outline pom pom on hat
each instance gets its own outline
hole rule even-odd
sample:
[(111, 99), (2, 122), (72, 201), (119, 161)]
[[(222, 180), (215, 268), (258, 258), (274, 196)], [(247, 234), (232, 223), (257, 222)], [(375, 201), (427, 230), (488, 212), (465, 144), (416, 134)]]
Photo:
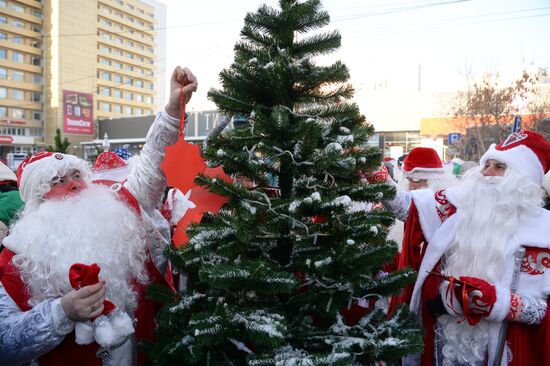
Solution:
[(480, 165), (483, 167), (488, 160), (496, 160), (505, 164), (516, 172), (527, 177), (541, 187), (543, 183), (543, 178), (550, 168), (550, 143), (539, 134), (531, 131), (524, 130), (510, 134), (506, 139), (497, 145), (492, 144), (486, 153), (480, 158)]
[(431, 148), (421, 147), (417, 147), (412, 149), (405, 159), (403, 166), (403, 170), (406, 177), (417, 179), (426, 179), (426, 180), (438, 178), (444, 173), (443, 165), (436, 151)]

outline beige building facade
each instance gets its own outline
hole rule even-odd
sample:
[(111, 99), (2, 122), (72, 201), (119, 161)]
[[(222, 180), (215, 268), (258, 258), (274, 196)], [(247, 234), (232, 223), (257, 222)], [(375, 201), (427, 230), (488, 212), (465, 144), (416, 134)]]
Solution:
[(113, 118), (152, 115), (161, 101), (156, 98), (157, 89), (165, 86), (157, 77), (163, 70), (158, 70), (157, 60), (164, 61), (165, 56), (159, 54), (158, 49), (166, 39), (157, 39), (157, 28), (165, 29), (165, 6), (152, 0), (0, 0), (0, 158), (6, 159), (7, 154), (35, 152), (53, 144), (56, 130), (60, 129), (62, 138), (67, 138), (71, 143), (70, 152), (77, 153), (81, 142), (97, 138), (97, 120)]

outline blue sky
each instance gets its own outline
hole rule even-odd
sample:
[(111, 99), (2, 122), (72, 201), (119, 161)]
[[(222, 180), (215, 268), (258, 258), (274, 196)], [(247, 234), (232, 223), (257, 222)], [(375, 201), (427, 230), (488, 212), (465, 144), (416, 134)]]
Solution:
[[(474, 75), (490, 72), (498, 72), (505, 78), (516, 77), (523, 67), (550, 66), (550, 0), (326, 0), (321, 2), (331, 16), (332, 22), (325, 30), (339, 29), (342, 35), (342, 47), (329, 60), (340, 59), (350, 67), (352, 82), (360, 92), (382, 83), (393, 92), (417, 90), (418, 68), (421, 64), (423, 91), (443, 91), (456, 90), (464, 84), (464, 69), (471, 68)], [(255, 11), (261, 3), (276, 5), (276, 1), (241, 0), (237, 1), (217, 0), (187, 1), (175, 0), (160, 0), (168, 6), (168, 40), (167, 69), (171, 70), (178, 64), (190, 67), (199, 79), (199, 91), (189, 107), (197, 110), (214, 109), (214, 105), (205, 99), (209, 87), (218, 87), (218, 75), (222, 68), (229, 66), (233, 59), (233, 46), (238, 39), (245, 14), (249, 11)], [(157, 76), (168, 78), (169, 72)]]

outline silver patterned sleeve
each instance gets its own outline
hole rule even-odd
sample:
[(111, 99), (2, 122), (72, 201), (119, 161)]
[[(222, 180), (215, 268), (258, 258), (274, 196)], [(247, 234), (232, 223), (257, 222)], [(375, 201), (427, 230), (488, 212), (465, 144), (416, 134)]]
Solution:
[(395, 197), (391, 200), (383, 200), (382, 202), (384, 206), (387, 210), (392, 211), (397, 219), (406, 223), (408, 216), (412, 200), (410, 192), (402, 189), (398, 187), (398, 186), (392, 179), (388, 179), (386, 183), (392, 186), (396, 189), (396, 193)]
[(74, 328), (74, 322), (67, 317), (62, 309), (60, 299), (51, 299), (43, 301), (28, 311), (22, 312), (6, 292), (4, 287), (0, 285), (0, 365), (18, 365), (28, 363), (56, 347)]
[(146, 137), (146, 141), (140, 154), (140, 158), (135, 167), (127, 178), (126, 187), (136, 198), (144, 210), (150, 215), (160, 202), (166, 184), (166, 180), (160, 166), (164, 159), (165, 153), (165, 147), (173, 144), (177, 141), (179, 128), (179, 121), (171, 117), (164, 111), (158, 113)]
[(516, 294), (512, 293), (511, 296), (510, 309), (507, 315), (506, 319), (510, 321), (518, 322), (531, 325), (536, 325), (541, 323), (546, 313), (547, 307), (547, 300), (538, 298), (527, 294)]

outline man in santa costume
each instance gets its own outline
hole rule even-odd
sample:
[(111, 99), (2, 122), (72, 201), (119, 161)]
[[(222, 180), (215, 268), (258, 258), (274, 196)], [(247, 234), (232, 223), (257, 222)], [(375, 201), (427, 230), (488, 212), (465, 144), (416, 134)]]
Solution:
[[(404, 234), (410, 225), (405, 225), (409, 216), (409, 212), (416, 210), (415, 201), (426, 200), (434, 202), (434, 193), (442, 189), (451, 187), (459, 183), (454, 175), (444, 170), (443, 164), (437, 153), (434, 149), (426, 147), (416, 147), (411, 150), (404, 160), (402, 170), (402, 178), (396, 183), (388, 178), (387, 182), (391, 185), (395, 186), (397, 190), (397, 197), (393, 200), (384, 202), (385, 206), (394, 212), (398, 220), (390, 228), (388, 235), (388, 239), (394, 240), (401, 246), (405, 238)], [(418, 249), (422, 243), (411, 243), (407, 240), (407, 246), (413, 245)]]
[[(429, 243), (419, 252), (408, 257), (414, 266), (420, 260), (418, 275), (410, 301), (410, 309), (420, 317), (424, 327), (424, 353), (417, 358), (407, 358), (406, 363), (428, 365), (550, 365), (550, 353), (547, 349), (550, 333), (547, 316), (547, 298), (550, 293), (550, 213), (542, 208), (542, 178), (550, 167), (550, 144), (541, 136), (528, 130), (512, 134), (497, 146), (493, 144), (481, 158), (479, 167), (470, 170), (459, 185), (436, 194), (436, 204), (427, 200), (413, 202), (419, 214), (409, 235), (423, 236)], [(432, 219), (423, 221), (421, 212), (433, 211)]]
[(150, 216), (161, 198), (166, 182), (160, 167), (166, 146), (175, 143), (178, 137), (180, 109), (180, 89), (186, 104), (197, 87), (196, 78), (187, 68), (177, 67), (172, 74), (170, 98), (165, 110), (158, 114), (148, 134), (138, 164), (123, 183), (103, 180), (91, 182), (89, 168), (83, 160), (71, 155), (43, 152), (34, 155), (22, 163), (18, 172), (18, 183), (25, 208), (3, 243), (6, 248), (0, 256), (0, 364), (12, 365), (29, 364), (52, 365), (130, 365), (144, 361), (136, 358), (137, 341), (151, 339), (154, 329), (154, 317), (159, 305), (144, 298), (146, 286), (151, 283), (167, 284), (163, 276), (166, 264), (163, 252), (166, 242), (157, 234)]

